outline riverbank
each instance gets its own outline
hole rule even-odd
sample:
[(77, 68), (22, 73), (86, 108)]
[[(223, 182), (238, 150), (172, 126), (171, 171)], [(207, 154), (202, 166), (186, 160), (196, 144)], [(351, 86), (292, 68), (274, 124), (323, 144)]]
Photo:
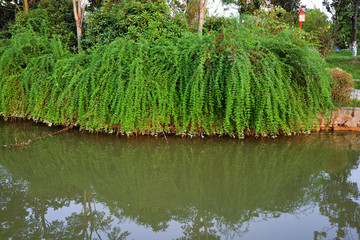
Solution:
[[(294, 132), (289, 133), (291, 134), (286, 134), (282, 132), (276, 135), (294, 135), (313, 132), (322, 131), (335, 131), (333, 132), (343, 131), (360, 132), (360, 108), (356, 107), (342, 107), (338, 109), (326, 114), (327, 115), (318, 114), (318, 127), (314, 127), (312, 131)], [(213, 133), (207, 134), (200, 128), (197, 133), (187, 134), (177, 134), (175, 126), (169, 126), (167, 132), (153, 133), (150, 132), (146, 133), (136, 132), (132, 134), (127, 134), (121, 133), (119, 126), (115, 125), (113, 129), (109, 131), (94, 131), (97, 133), (120, 135), (135, 136), (146, 135), (150, 135), (156, 137), (160, 136), (166, 138), (166, 136), (173, 135), (193, 137), (197, 137), (226, 136), (235, 137), (235, 135), (226, 134), (226, 133), (221, 134), (217, 134)], [(88, 130), (84, 130), (79, 126), (70, 125), (55, 125), (51, 123), (42, 121), (35, 120), (30, 118), (16, 117), (13, 116), (8, 119), (17, 120), (31, 121), (48, 125), (50, 127), (57, 127), (55, 134), (74, 128), (80, 131), (84, 131), (89, 132)], [(254, 131), (245, 131), (243, 137), (256, 137), (277, 136), (272, 134), (258, 134)], [(27, 145), (32, 141), (28, 141), (24, 143), (16, 144), (17, 145)], [(61, 130), (58, 129), (62, 126), (65, 128)]]
[(337, 111), (332, 111), (330, 115), (328, 116), (319, 115), (319, 126), (320, 130), (328, 130), (330, 129), (334, 131), (359, 131), (360, 133), (360, 108), (356, 107), (343, 107), (336, 110)]

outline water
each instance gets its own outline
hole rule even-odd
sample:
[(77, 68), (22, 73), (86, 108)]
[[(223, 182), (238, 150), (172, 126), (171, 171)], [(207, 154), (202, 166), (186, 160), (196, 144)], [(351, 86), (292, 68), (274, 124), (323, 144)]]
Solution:
[[(0, 149), (0, 239), (178, 239), (335, 239), (359, 239), (360, 235), (360, 167), (360, 134), (349, 133), (325, 134), (314, 134), (309, 136), (281, 137), (274, 139), (249, 139), (241, 141), (227, 138), (215, 138), (195, 139), (168, 137), (145, 137), (129, 138), (110, 135), (90, 134), (73, 130), (33, 142), (28, 146)], [(0, 121), (0, 145), (24, 142), (60, 130), (23, 121), (8, 122)]]

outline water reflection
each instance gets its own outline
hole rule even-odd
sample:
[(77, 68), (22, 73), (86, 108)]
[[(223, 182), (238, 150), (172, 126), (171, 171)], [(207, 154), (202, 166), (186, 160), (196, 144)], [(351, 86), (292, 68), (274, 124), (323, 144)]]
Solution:
[[(180, 234), (168, 234), (174, 239), (237, 239), (249, 233), (249, 224), (260, 219), (267, 220), (280, 218), (285, 214), (308, 214), (308, 210), (319, 206), (320, 213), (328, 218), (330, 224), (328, 228), (312, 229), (314, 239), (343, 238), (357, 239), (360, 235), (359, 210), (359, 186), (350, 180), (351, 170), (359, 168), (359, 134), (325, 134), (287, 138), (237, 141), (229, 139), (181, 139), (177, 138), (157, 139), (145, 137), (137, 138), (119, 138), (114, 136), (92, 135), (73, 131), (45, 139), (22, 148), (0, 149), (1, 180), (0, 185), (1, 212), (0, 217), (1, 237), (17, 239), (133, 239), (135, 232), (127, 231), (125, 222), (135, 223), (139, 226), (150, 228), (153, 233), (169, 232), (175, 221), (181, 227)], [(26, 122), (8, 123), (0, 122), (0, 144), (20, 142), (55, 130)]]

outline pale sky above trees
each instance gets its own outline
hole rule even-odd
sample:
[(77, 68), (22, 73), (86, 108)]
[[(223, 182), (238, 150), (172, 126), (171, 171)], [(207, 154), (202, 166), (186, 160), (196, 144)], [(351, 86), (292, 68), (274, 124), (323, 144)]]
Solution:
[[(228, 6), (224, 6), (221, 4), (221, 0), (210, 0), (208, 4), (209, 6), (209, 11), (210, 15), (230, 16), (232, 14), (237, 14), (237, 11), (235, 7)], [(321, 10), (322, 12), (326, 13), (329, 18), (331, 17), (331, 16), (322, 5), (323, 0), (301, 0), (301, 4), (306, 6), (308, 8), (317, 8)], [(331, 3), (332, 0), (327, 0)]]

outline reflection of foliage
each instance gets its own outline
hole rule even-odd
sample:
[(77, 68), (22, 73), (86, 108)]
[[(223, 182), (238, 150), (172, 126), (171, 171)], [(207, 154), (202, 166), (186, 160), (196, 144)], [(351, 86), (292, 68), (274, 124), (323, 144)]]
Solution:
[[(352, 239), (350, 229), (355, 229), (357, 233), (358, 237), (360, 237), (360, 204), (353, 199), (359, 199), (360, 196), (359, 187), (356, 183), (349, 181), (350, 171), (359, 165), (357, 154), (349, 159), (351, 159), (344, 170), (340, 171), (331, 172), (326, 179), (324, 179), (321, 190), (320, 200), (319, 202), (321, 214), (328, 217), (332, 227), (337, 229), (336, 233), (338, 239)], [(327, 237), (327, 231), (317, 232), (314, 233), (314, 239), (320, 239)]]
[[(13, 179), (14, 185), (3, 185), (12, 189), (1, 193), (17, 198), (15, 194), (28, 194), (23, 203), (16, 204), (19, 209), (13, 211), (26, 212), (28, 208), (36, 212), (33, 225), (41, 231), (42, 209), (60, 208), (72, 201), (83, 206), (83, 213), (75, 213), (67, 218), (65, 222), (56, 221), (46, 224), (47, 234), (55, 234), (59, 238), (71, 238), (59, 232), (71, 232), (72, 236), (79, 237), (96, 235), (95, 229), (112, 237), (116, 235), (125, 239), (129, 232), (120, 233), (117, 228), (111, 228), (114, 217), (121, 219), (127, 218), (141, 225), (150, 227), (155, 231), (166, 231), (170, 221), (174, 220), (183, 224), (184, 239), (189, 239), (193, 236), (203, 238), (207, 234), (215, 239), (220, 234), (230, 235), (234, 233), (240, 236), (246, 233), (248, 222), (258, 217), (265, 219), (278, 217), (284, 213), (297, 213), (306, 205), (311, 204), (319, 199), (324, 202), (338, 199), (332, 197), (335, 189), (346, 192), (352, 188), (342, 188), (342, 182), (326, 188), (331, 182), (321, 170), (329, 171), (330, 176), (340, 171), (340, 167), (347, 165), (347, 169), (358, 164), (354, 160), (359, 154), (353, 151), (354, 157), (347, 154), (351, 138), (356, 144), (360, 136), (356, 135), (317, 135), (286, 138), (236, 141), (228, 138), (219, 140), (215, 138), (190, 140), (170, 137), (166, 140), (145, 137), (133, 138), (119, 138), (114, 136), (90, 135), (73, 131), (40, 141), (27, 147), (18, 149), (0, 149), (1, 158), (0, 163)], [(0, 126), (0, 143), (5, 144), (14, 141), (14, 137), (27, 139), (25, 132), (17, 132), (13, 125), (2, 122)], [(23, 130), (27, 129), (32, 135), (48, 133), (51, 129), (38, 125), (34, 128), (23, 122), (19, 122)], [(109, 208), (111, 218), (93, 208), (91, 198)], [(19, 179), (27, 180), (26, 190), (15, 186)], [(30, 224), (26, 222), (19, 227), (26, 228)], [(319, 196), (320, 190), (328, 194)], [(42, 199), (35, 204), (33, 199)], [(15, 227), (12, 222), (7, 228)], [(347, 180), (349, 173), (342, 177)]]
[(28, 191), (20, 191), (24, 188), (23, 184), (16, 182), (12, 182), (10, 178), (6, 180), (2, 177), (0, 183), (0, 197), (1, 207), (0, 222), (1, 236), (7, 239), (11, 237), (17, 237), (17, 235), (24, 235), (28, 233), (27, 226), (29, 223), (28, 217), (29, 213), (26, 208), (31, 207), (27, 204), (28, 198)]
[[(62, 239), (93, 239), (93, 234), (101, 239), (100, 234), (102, 232), (106, 233), (107, 237), (110, 239), (124, 239), (130, 234), (127, 232), (121, 233), (121, 228), (117, 227), (112, 228), (111, 226), (113, 219), (109, 216), (105, 217), (105, 212), (94, 211), (85, 216), (84, 213), (72, 213), (72, 215), (66, 218), (66, 225), (63, 221), (55, 223), (58, 225), (58, 229), (62, 229), (57, 233), (65, 233)], [(55, 238), (59, 239), (58, 234)]]
[[(85, 210), (80, 213), (73, 212), (70, 216), (66, 217), (66, 222), (57, 220), (49, 222), (44, 218), (48, 208), (57, 208), (66, 206), (64, 199), (58, 201), (45, 201), (36, 198), (26, 186), (22, 180), (17, 182), (9, 178), (6, 180), (0, 180), (0, 187), (1, 192), (0, 199), (1, 205), (0, 225), (2, 230), (1, 233), (2, 237), (18, 239), (37, 239), (41, 238), (50, 239), (93, 239), (105, 234), (108, 239), (115, 239), (119, 240), (124, 239), (131, 234), (126, 231), (122, 233), (119, 227), (112, 227), (113, 220), (111, 216), (105, 216), (105, 212), (96, 210), (92, 211), (90, 202), (90, 198), (86, 198), (89, 202), (85, 201)], [(86, 212), (86, 203), (90, 209)]]
[(192, 216), (188, 217), (187, 221), (184, 221), (184, 225), (181, 227), (183, 230), (184, 236), (177, 239), (179, 240), (204, 239), (208, 240), (209, 239), (221, 239), (219, 238), (221, 237), (216, 234), (216, 230), (211, 228), (215, 225), (213, 221), (212, 221), (214, 216), (211, 216), (211, 213), (207, 213), (196, 211), (194, 211)]

